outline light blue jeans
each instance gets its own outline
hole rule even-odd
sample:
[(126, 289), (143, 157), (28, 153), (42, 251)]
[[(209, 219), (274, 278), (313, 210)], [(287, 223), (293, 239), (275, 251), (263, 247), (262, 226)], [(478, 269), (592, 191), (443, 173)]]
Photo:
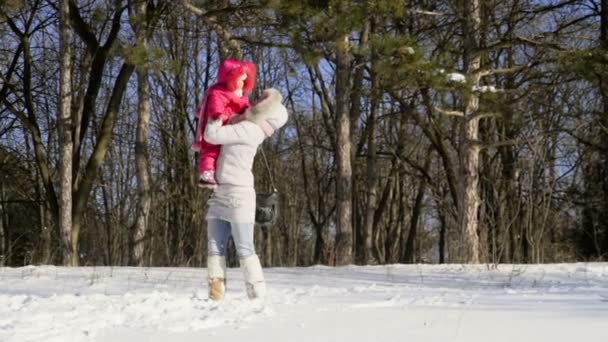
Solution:
[(207, 219), (208, 227), (207, 226), (208, 235), (208, 256), (226, 256), (226, 249), (229, 238), (232, 234), (239, 258), (244, 258), (255, 254), (254, 237), (254, 225), (249, 223), (238, 223), (226, 221), (219, 219)]

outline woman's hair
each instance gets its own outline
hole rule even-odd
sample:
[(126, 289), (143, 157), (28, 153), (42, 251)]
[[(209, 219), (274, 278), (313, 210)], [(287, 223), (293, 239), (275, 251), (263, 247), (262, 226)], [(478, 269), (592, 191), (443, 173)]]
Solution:
[(233, 91), (237, 89), (237, 82), (238, 78), (245, 74), (248, 76), (244, 82), (243, 93), (246, 94), (251, 93), (255, 84), (256, 72), (256, 68), (253, 63), (234, 60), (224, 60), (220, 65), (218, 71), (218, 83), (223, 83), (229, 91)]

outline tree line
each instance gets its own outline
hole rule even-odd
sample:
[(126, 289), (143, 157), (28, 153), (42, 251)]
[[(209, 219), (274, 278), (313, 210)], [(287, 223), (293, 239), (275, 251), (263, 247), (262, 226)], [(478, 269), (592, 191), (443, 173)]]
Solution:
[(196, 187), (195, 157), (190, 147), (195, 129), (194, 113), (206, 89), (214, 83), (217, 67), (224, 58), (253, 61), (259, 70), (252, 102), (268, 87), (278, 87), (290, 112), (289, 124), (261, 147), (267, 160), (258, 155), (253, 168), (258, 192), (275, 186), (280, 192), (279, 220), (270, 226), (256, 226), (256, 246), (264, 266), (286, 266), (406, 263), (537, 263), (605, 260), (608, 256), (608, 82), (608, 0), (381, 0), (377, 1), (315, 0), (59, 0), (4, 0), (0, 7), (0, 265), (15, 266), (31, 264), (173, 266), (202, 266), (206, 259), (206, 202), (211, 192)]

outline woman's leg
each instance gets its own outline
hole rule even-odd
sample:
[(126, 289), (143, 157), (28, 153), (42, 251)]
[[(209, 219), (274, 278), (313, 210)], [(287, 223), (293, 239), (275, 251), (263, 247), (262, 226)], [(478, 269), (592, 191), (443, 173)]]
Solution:
[(254, 225), (247, 223), (235, 223), (230, 223), (232, 230), (232, 234), (237, 252), (239, 258), (244, 258), (255, 254), (254, 235)]
[(208, 253), (207, 262), (209, 293), (209, 298), (215, 301), (219, 301), (223, 298), (225, 290), (226, 266), (225, 252), (228, 239), (230, 235), (231, 228), (229, 223), (225, 221), (216, 219), (208, 219)]
[(208, 219), (207, 231), (208, 243), (208, 256), (218, 256), (225, 257), (227, 243), (231, 233), (231, 224), (226, 221), (218, 219)]
[(254, 225), (252, 224), (231, 223), (232, 229), (232, 233), (240, 263), (240, 265), (244, 273), (245, 283), (249, 299), (264, 298), (266, 290), (265, 282), (261, 265), (258, 257), (255, 252), (254, 237)]

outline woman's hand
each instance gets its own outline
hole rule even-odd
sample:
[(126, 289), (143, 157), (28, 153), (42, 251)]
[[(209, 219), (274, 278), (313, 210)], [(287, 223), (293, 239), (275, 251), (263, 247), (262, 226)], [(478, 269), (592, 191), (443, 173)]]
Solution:
[(210, 119), (207, 123), (207, 127), (212, 126), (222, 125), (222, 121), (221, 117), (216, 118), (218, 119)]
[(228, 124), (236, 124), (246, 119), (246, 113), (242, 113), (244, 114), (238, 114), (233, 116), (228, 120)]

